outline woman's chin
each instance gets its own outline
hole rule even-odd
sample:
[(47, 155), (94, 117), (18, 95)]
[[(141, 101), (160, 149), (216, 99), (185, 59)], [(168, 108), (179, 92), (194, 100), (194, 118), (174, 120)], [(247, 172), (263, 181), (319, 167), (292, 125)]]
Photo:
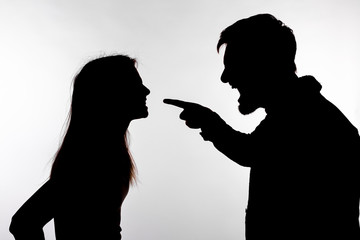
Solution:
[(143, 118), (147, 118), (149, 114), (147, 110), (144, 112), (142, 119)]
[(146, 106), (143, 110), (143, 111), (137, 113), (133, 118), (134, 120), (136, 119), (147, 118), (149, 114), (148, 111), (147, 107)]

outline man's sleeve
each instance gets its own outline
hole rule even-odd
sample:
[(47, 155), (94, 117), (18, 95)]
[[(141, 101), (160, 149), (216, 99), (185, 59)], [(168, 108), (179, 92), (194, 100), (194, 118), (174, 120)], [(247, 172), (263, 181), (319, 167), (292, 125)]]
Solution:
[(211, 141), (217, 149), (229, 158), (240, 165), (247, 167), (251, 167), (254, 163), (255, 158), (261, 150), (261, 146), (259, 146), (259, 142), (257, 140), (257, 134), (246, 134), (235, 130), (223, 121), (222, 123), (214, 125), (211, 127), (202, 128), (202, 132), (201, 134), (205, 140)]

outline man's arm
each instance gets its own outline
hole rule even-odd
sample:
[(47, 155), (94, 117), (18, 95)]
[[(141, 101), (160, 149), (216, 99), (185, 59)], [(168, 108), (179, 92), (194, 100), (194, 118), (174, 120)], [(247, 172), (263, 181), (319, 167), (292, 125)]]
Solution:
[(246, 134), (236, 131), (231, 127), (216, 113), (210, 109), (195, 103), (194, 103), (171, 99), (165, 99), (164, 103), (176, 106), (177, 107), (184, 108), (180, 115), (180, 119), (184, 120), (187, 126), (194, 129), (201, 129), (200, 135), (202, 136), (205, 141), (211, 141), (218, 150), (235, 162), (243, 166), (250, 167), (254, 146), (252, 135)]
[(211, 141), (217, 150), (221, 152), (230, 159), (242, 166), (247, 167), (251, 167), (253, 161), (254, 153), (253, 149), (255, 145), (252, 140), (252, 136), (235, 130), (224, 122), (223, 121), (223, 125), (217, 125), (211, 128), (202, 128), (201, 134), (205, 140)]

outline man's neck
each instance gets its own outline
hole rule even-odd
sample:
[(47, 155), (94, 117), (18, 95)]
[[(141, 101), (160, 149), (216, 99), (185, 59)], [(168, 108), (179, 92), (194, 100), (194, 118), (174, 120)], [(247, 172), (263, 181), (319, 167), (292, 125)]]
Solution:
[(296, 87), (295, 84), (298, 78), (296, 74), (295, 73), (292, 75), (288, 75), (279, 79), (275, 80), (279, 84), (273, 86), (272, 90), (267, 91), (269, 94), (264, 105), (265, 110), (267, 114), (278, 111), (282, 111), (287, 107), (288, 103), (288, 102), (291, 98), (294, 92)]

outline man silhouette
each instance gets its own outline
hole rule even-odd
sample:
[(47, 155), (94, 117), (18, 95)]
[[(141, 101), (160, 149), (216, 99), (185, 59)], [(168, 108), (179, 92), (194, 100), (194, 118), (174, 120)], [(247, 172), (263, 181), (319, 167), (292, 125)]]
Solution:
[(248, 205), (246, 213), (246, 240), (277, 239), (332, 239), (337, 240), (360, 239), (359, 216), (360, 177), (360, 138), (357, 130), (337, 108), (320, 94), (321, 86), (312, 76), (297, 77), (295, 63), (296, 41), (291, 29), (269, 14), (260, 14), (238, 21), (224, 30), (221, 34), (217, 47), (218, 51), (222, 45), (226, 45), (224, 57), (224, 70), (220, 80), (239, 90), (239, 111), (243, 114), (250, 114), (258, 108), (264, 108), (267, 114), (265, 118), (251, 134), (246, 134), (236, 131), (226, 124), (215, 112), (198, 104), (165, 98), (164, 102), (184, 109), (180, 116), (190, 128), (200, 128), (204, 140), (211, 141), (218, 150), (240, 165), (251, 168)]

